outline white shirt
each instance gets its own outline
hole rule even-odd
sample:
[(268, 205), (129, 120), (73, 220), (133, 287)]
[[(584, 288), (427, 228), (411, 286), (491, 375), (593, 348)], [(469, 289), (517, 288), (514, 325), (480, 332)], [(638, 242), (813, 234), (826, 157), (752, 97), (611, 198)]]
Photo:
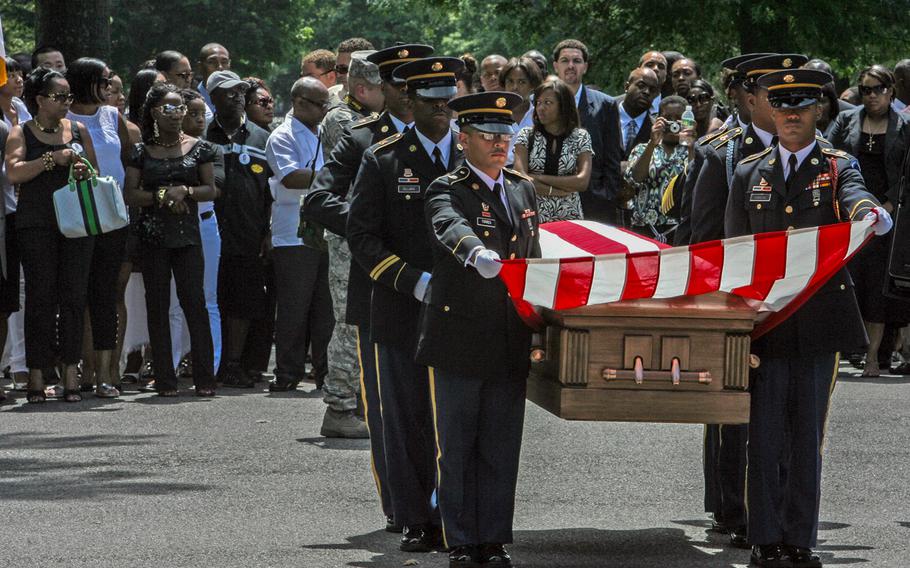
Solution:
[(413, 121), (409, 123), (405, 123), (393, 115), (394, 114), (389, 113), (388, 115), (391, 120), (397, 131), (397, 132), (402, 133), (406, 127), (409, 129), (414, 127), (414, 123)]
[(618, 104), (621, 130), (620, 131), (621, 138), (624, 144), (626, 137), (626, 129), (631, 121), (635, 123), (635, 130), (636, 136), (641, 129), (644, 121), (649, 112), (650, 111), (645, 111), (636, 117), (631, 117), (626, 111), (623, 104)]
[(432, 141), (421, 133), (419, 129), (415, 129), (418, 138), (430, 159), (431, 161), (435, 161), (433, 154), (434, 148), (438, 147), (440, 151), (443, 163), (447, 167), (449, 161), (451, 150), (451, 143), (452, 137), (450, 132), (447, 132), (445, 136), (437, 143)]
[(653, 115), (659, 115), (659, 110), (660, 104), (662, 100), (662, 93), (658, 93), (658, 94), (653, 101), (649, 112)]
[(892, 101), (891, 105), (895, 112), (902, 112), (906, 107), (907, 109), (907, 104), (896, 98)]
[(582, 91), (584, 88), (583, 84), (580, 84), (578, 89), (575, 94), (575, 99), (576, 106), (577, 108), (580, 104), (581, 96)]
[(269, 136), (266, 146), (266, 158), (274, 175), (269, 180), (270, 189), (274, 201), (272, 205), (272, 243), (273, 247), (300, 246), (304, 243), (297, 235), (299, 225), (300, 201), (309, 191), (304, 189), (288, 189), (281, 181), (288, 175), (300, 169), (311, 168), (314, 173), (322, 167), (323, 160), (318, 133), (312, 131), (296, 118), (291, 117), (278, 126)]
[[(790, 155), (795, 154), (782, 146), (778, 146), (780, 157), (785, 179), (789, 176), (789, 165)], [(796, 169), (798, 170), (805, 159), (813, 150), (817, 143), (814, 139), (809, 145), (795, 152), (797, 164)]]
[(116, 107), (101, 105), (93, 115), (76, 114), (71, 111), (67, 113), (67, 118), (82, 123), (86, 128), (91, 138), (98, 165), (99, 175), (112, 177), (123, 187), (125, 172), (121, 159), (121, 143), (119, 135), (119, 112)]
[[(17, 206), (17, 201), (14, 186), (7, 181), (5, 159), (4, 163), (0, 165), (3, 171), (2, 181), (3, 201), (6, 214), (15, 213)], [(23, 124), (32, 118), (23, 101), (18, 98), (14, 97), (11, 100), (17, 112), (19, 124)], [(4, 115), (3, 117), (4, 121), (11, 131), (13, 126), (9, 118)]]
[(752, 127), (759, 138), (763, 144), (766, 148), (770, 146), (772, 142), (774, 135), (758, 127), (752, 122)]

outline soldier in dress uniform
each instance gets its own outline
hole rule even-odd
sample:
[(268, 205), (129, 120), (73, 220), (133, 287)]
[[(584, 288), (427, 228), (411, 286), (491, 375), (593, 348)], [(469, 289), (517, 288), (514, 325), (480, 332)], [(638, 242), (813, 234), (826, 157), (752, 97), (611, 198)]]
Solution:
[[(741, 107), (751, 119), (745, 126), (733, 126), (723, 133), (709, 137), (701, 147), (700, 160), (692, 169), (696, 178), (690, 189), (690, 244), (724, 238), (724, 213), (735, 167), (743, 159), (764, 149), (772, 144), (775, 130), (767, 93), (758, 87), (756, 81), (759, 76), (774, 70), (799, 68), (808, 58), (795, 54), (760, 54), (756, 56), (747, 55), (724, 61), (723, 66), (736, 68), (738, 88), (744, 95)], [(748, 425), (706, 425), (705, 451), (706, 508), (714, 513), (715, 530), (730, 534), (730, 544), (747, 549), (745, 496), (746, 452)]]
[[(820, 492), (822, 439), (840, 351), (860, 349), (867, 341), (852, 282), (844, 267), (791, 316), (751, 345), (761, 363), (752, 376), (747, 478), (748, 540), (753, 545), (752, 562), (760, 566), (817, 567), (822, 564), (810, 549), (816, 545)], [(741, 161), (735, 171), (725, 214), (726, 237), (815, 226), (868, 218), (876, 219), (873, 228), (878, 235), (890, 230), (892, 219), (865, 187), (855, 159), (844, 152), (822, 147), (816, 139), (816, 114), (822, 86), (832, 80), (829, 74), (816, 70), (790, 69), (761, 75), (757, 85), (767, 93), (780, 143)]]
[(427, 303), (421, 316), (417, 361), (429, 366), (436, 433), (438, 478), (437, 489), (445, 545), (450, 548), (450, 567), (481, 566), (511, 566), (511, 560), (503, 545), (512, 542), (512, 522), (523, 422), (532, 330), (521, 321), (502, 281), (496, 278), (501, 268), (500, 259), (540, 257), (536, 196), (531, 179), (504, 167), (512, 131), (511, 109), (522, 101), (518, 95), (499, 91), (460, 96), (448, 105), (458, 112), (459, 139), (465, 148), (466, 164), (434, 182), (427, 193), (426, 215), (436, 241), (433, 252), (434, 263)]
[[(349, 134), (343, 135), (318, 173), (301, 209), (301, 226), (314, 222), (342, 238), (346, 237), (346, 223), (350, 204), (347, 197), (360, 166), (364, 152), (371, 146), (389, 137), (413, 128), (412, 106), (406, 92), (404, 82), (393, 78), (392, 73), (399, 65), (432, 55), (432, 46), (417, 44), (399, 44), (372, 54), (366, 58), (378, 67), (382, 80), (386, 109), (380, 114), (373, 114), (354, 123)], [(356, 349), (354, 353), (360, 369), (361, 395), (366, 421), (370, 434), (372, 472), (386, 517), (386, 530), (400, 532), (402, 526), (395, 522), (388, 482), (387, 467), (383, 443), (381, 406), (376, 376), (374, 348), (369, 338), (369, 322), (371, 282), (366, 271), (352, 259), (344, 268), (348, 270), (345, 322), (355, 328)]]
[(463, 161), (462, 148), (450, 130), (451, 112), (446, 103), (456, 94), (456, 75), (465, 64), (457, 58), (431, 57), (399, 65), (392, 74), (406, 81), (406, 88), (413, 107), (414, 127), (405, 133), (391, 136), (366, 151), (353, 188), (347, 224), (347, 237), (353, 256), (373, 281), (370, 312), (370, 337), (375, 347), (389, 485), (395, 521), (404, 526), (400, 549), (407, 551), (431, 551), (439, 541), (438, 513), (430, 500), (435, 489), (434, 444), (427, 368), (413, 361), (417, 343), (419, 309), (429, 282), (432, 265), (431, 236), (424, 220), (423, 212), (426, 189), (434, 179), (461, 166)]

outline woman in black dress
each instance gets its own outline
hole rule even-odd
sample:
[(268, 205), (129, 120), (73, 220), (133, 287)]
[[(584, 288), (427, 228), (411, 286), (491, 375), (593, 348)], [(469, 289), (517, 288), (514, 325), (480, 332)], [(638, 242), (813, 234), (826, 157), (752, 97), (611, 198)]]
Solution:
[(28, 402), (43, 402), (45, 398), (42, 369), (55, 367), (57, 356), (65, 366), (64, 399), (67, 403), (81, 401), (76, 368), (81, 356), (84, 315), (93, 242), (93, 237), (67, 238), (58, 230), (52, 196), (55, 191), (66, 185), (71, 165), (77, 180), (88, 176), (88, 169), (79, 159), (81, 154), (97, 168), (91, 137), (83, 124), (65, 118), (73, 100), (69, 85), (62, 74), (40, 67), (26, 78), (24, 96), (26, 105), (34, 118), (13, 128), (7, 144), (7, 175), (10, 183), (19, 184), (19, 197), (16, 218), (16, 226), (28, 300), (25, 309), (26, 363), (29, 369)]
[[(893, 212), (897, 202), (902, 163), (910, 145), (910, 122), (892, 109), (890, 104), (894, 94), (894, 77), (891, 71), (879, 65), (874, 65), (860, 72), (859, 87), (863, 105), (839, 114), (831, 128), (829, 140), (836, 147), (849, 153), (858, 159), (868, 191), (876, 196), (888, 212)], [(857, 295), (870, 340), (863, 373), (863, 377), (878, 377), (880, 372), (878, 352), (886, 324), (904, 325), (910, 321), (910, 303), (883, 296), (883, 288), (892, 233), (882, 238), (874, 238), (848, 265), (855, 282)], [(880, 361), (886, 366), (891, 361)]]
[(169, 318), (171, 275), (175, 280), (178, 298), (186, 318), (193, 356), (193, 377), (197, 396), (215, 396), (213, 347), (203, 285), (204, 264), (200, 238), (197, 202), (214, 200), (219, 194), (214, 182), (213, 163), (216, 158), (216, 149), (211, 143), (183, 134), (181, 126), (187, 108), (177, 88), (169, 84), (156, 84), (149, 91), (143, 106), (141, 126), (143, 141), (135, 146), (127, 163), (125, 193), (128, 204), (142, 208), (137, 224), (143, 278), (145, 285), (150, 340), (155, 357), (154, 362), (157, 392), (162, 396), (177, 396), (177, 379), (172, 360)]

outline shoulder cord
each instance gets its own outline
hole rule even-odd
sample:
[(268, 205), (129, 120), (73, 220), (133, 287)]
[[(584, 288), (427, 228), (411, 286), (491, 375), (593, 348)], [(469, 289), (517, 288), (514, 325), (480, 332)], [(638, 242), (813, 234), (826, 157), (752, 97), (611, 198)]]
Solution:
[(734, 168), (734, 154), (735, 150), (734, 139), (728, 141), (726, 148), (726, 170), (728, 185), (728, 191), (732, 188)]
[(838, 222), (842, 221), (839, 206), (839, 188), (838, 183), (839, 173), (836, 158), (829, 157), (828, 160), (831, 170), (832, 182), (833, 200), (832, 198), (834, 212)]

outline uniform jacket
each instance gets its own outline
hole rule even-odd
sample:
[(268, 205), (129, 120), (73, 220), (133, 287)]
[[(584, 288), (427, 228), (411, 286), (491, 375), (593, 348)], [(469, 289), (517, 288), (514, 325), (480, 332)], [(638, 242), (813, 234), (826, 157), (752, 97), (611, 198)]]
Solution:
[[(774, 147), (744, 159), (736, 168), (725, 213), (725, 232), (727, 237), (749, 234), (825, 225), (842, 221), (859, 220), (880, 203), (866, 190), (855, 159), (844, 152), (816, 145), (797, 170), (788, 192), (784, 181), (783, 168), (778, 149)], [(753, 344), (753, 351), (760, 356), (786, 358), (861, 349), (867, 341), (852, 282), (846, 268), (842, 269), (789, 318)], [(828, 159), (834, 159), (838, 170), (836, 183)]]
[[(902, 113), (898, 113), (890, 108), (885, 139), (885, 170), (888, 186), (887, 199), (896, 205), (898, 199), (899, 185), (903, 163), (910, 146), (910, 117)], [(866, 114), (864, 107), (857, 107), (848, 111), (838, 114), (831, 129), (829, 139), (833, 146), (853, 155), (857, 155), (860, 150), (862, 124)]]
[(464, 375), (505, 380), (524, 380), (528, 375), (531, 331), (519, 317), (503, 283), (499, 278), (486, 279), (465, 263), (478, 245), (496, 251), (503, 259), (540, 257), (536, 198), (532, 182), (521, 174), (504, 168), (504, 186), (511, 210), (511, 221), (501, 201), (469, 167), (464, 166), (433, 182), (427, 193), (426, 220), (432, 232), (434, 262), (427, 303), (421, 314), (417, 360), (420, 364), (441, 368)]
[[(352, 255), (373, 281), (370, 314), (370, 337), (373, 342), (413, 352), (416, 345), (420, 302), (413, 296), (413, 289), (423, 273), (432, 270), (431, 235), (424, 220), (424, 202), (426, 191), (432, 181), (446, 173), (439, 170), (422, 146), (414, 128), (405, 133), (393, 136), (366, 150), (353, 187), (347, 224), (347, 238)], [(448, 172), (462, 165), (463, 158), (461, 147), (450, 132), (452, 138)]]
[(623, 152), (619, 121), (618, 107), (615, 99), (599, 91), (587, 88), (583, 85), (578, 107), (581, 126), (591, 134), (593, 152), (591, 177), (587, 191), (581, 193), (582, 204), (586, 217), (598, 218), (599, 211), (603, 210), (606, 202), (614, 199), (621, 186), (620, 164)]
[[(362, 157), (367, 148), (398, 132), (387, 112), (361, 119), (353, 124), (349, 133), (342, 136), (317, 174), (301, 208), (301, 220), (316, 222), (339, 236), (346, 237), (346, 225), (350, 204), (347, 198), (361, 164)], [(367, 329), (369, 322), (369, 307), (372, 284), (367, 274), (357, 262), (352, 260), (349, 274), (345, 322)]]
[(675, 232), (674, 243), (677, 246), (689, 244), (691, 233), (692, 196), (695, 183), (705, 160), (706, 145), (711, 141), (727, 132), (730, 126), (726, 126), (719, 131), (705, 136), (695, 142), (694, 157), (677, 177), (671, 181), (674, 201), (678, 206), (679, 223)]

